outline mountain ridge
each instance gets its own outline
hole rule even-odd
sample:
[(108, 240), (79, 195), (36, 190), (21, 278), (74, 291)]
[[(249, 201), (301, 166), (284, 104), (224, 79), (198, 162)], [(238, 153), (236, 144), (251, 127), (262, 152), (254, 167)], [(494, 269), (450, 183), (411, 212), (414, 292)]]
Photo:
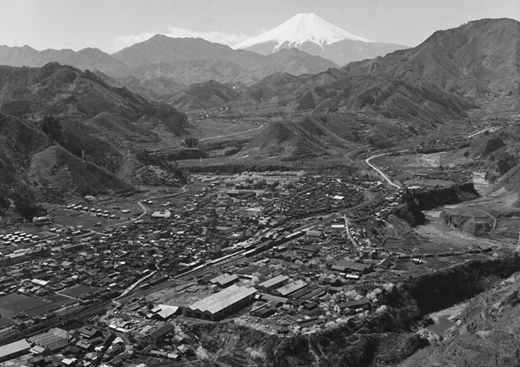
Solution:
[(18, 47), (0, 46), (0, 65), (17, 66), (41, 67), (51, 62), (74, 66), (84, 70), (98, 71), (112, 78), (112, 84), (124, 85), (139, 93), (155, 98), (172, 93), (165, 90), (165, 86), (175, 87), (180, 84), (187, 85), (214, 80), (222, 83), (240, 82), (250, 86), (273, 72), (287, 72), (301, 74), (316, 73), (338, 65), (329, 60), (305, 53), (301, 51), (264, 56), (250, 51), (233, 49), (225, 45), (214, 43), (198, 38), (173, 38), (162, 35), (156, 35), (146, 41), (136, 44), (110, 55), (98, 49), (88, 48), (79, 51), (67, 50), (48, 50), (38, 51), (28, 46)]
[(394, 52), (383, 57), (352, 63), (343, 67), (342, 71), (350, 75), (371, 75), (384, 74), (391, 77), (407, 79), (411, 82), (420, 79), (427, 80), (441, 88), (473, 98), (494, 93), (504, 94), (513, 93), (518, 93), (518, 84), (520, 80), (520, 72), (517, 64), (520, 59), (520, 22), (506, 18), (498, 19), (485, 19), (469, 22), (459, 27), (435, 32), (422, 43), (414, 48)]

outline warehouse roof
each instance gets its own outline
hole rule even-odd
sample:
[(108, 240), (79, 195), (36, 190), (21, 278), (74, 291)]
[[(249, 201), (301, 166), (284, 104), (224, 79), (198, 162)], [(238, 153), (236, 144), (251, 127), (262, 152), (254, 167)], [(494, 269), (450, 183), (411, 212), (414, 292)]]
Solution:
[(254, 288), (233, 285), (223, 290), (193, 304), (188, 308), (194, 311), (198, 310), (202, 312), (208, 312), (212, 314), (215, 314), (232, 305), (256, 293)]
[(177, 306), (164, 305), (160, 305), (158, 306), (160, 310), (157, 314), (160, 317), (164, 319), (166, 319), (174, 315), (179, 309), (179, 307)]
[(225, 273), (221, 275), (211, 279), (210, 282), (210, 283), (214, 284), (225, 285), (235, 281), (239, 279), (239, 277), (235, 274), (231, 275), (227, 273)]
[(0, 359), (14, 355), (18, 353), (23, 352), (30, 350), (31, 346), (25, 339), (21, 339), (21, 340), (2, 346), (0, 346)]
[(289, 277), (284, 275), (279, 275), (275, 277), (267, 280), (259, 284), (260, 287), (265, 288), (269, 288), (276, 285), (281, 283), (289, 279)]
[(276, 290), (280, 295), (285, 296), (295, 292), (300, 289), (306, 286), (308, 284), (302, 280), (297, 280), (295, 281), (290, 283), (284, 286), (277, 289)]
[(43, 334), (37, 335), (28, 339), (35, 344), (40, 345), (45, 347), (51, 351), (57, 350), (63, 348), (68, 344), (67, 340), (59, 336), (55, 335), (51, 333), (45, 333)]

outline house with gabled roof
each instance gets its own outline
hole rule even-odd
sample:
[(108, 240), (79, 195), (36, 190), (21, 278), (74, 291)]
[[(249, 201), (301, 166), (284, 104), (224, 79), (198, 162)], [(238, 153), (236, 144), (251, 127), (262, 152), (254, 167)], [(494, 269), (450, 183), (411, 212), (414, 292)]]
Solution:
[(147, 334), (143, 339), (146, 343), (151, 344), (156, 344), (162, 340), (166, 335), (174, 331), (175, 327), (170, 323), (167, 323)]

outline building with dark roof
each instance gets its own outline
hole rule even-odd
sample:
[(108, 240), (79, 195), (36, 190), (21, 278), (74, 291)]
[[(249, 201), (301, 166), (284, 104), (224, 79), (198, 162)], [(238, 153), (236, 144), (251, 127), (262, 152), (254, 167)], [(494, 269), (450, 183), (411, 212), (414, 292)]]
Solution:
[(144, 339), (147, 343), (151, 344), (155, 344), (164, 338), (168, 333), (173, 332), (175, 328), (172, 324), (168, 323), (167, 323), (162, 326), (156, 329), (147, 335), (146, 335)]
[(221, 287), (227, 287), (239, 280), (239, 277), (235, 274), (231, 275), (227, 273), (226, 273), (219, 276), (212, 278), (210, 281), (211, 284), (215, 284)]
[(275, 291), (275, 293), (278, 294), (283, 297), (289, 296), (290, 294), (294, 293), (299, 290), (302, 289), (307, 286), (306, 282), (302, 280), (297, 280), (278, 288)]
[(289, 277), (284, 275), (279, 275), (275, 277), (267, 280), (263, 282), (258, 285), (260, 288), (268, 290), (277, 287), (281, 286), (284, 283), (289, 279)]
[(267, 304), (265, 305), (260, 307), (252, 311), (251, 310), (251, 315), (258, 317), (264, 318), (268, 317), (272, 315), (276, 312), (276, 307), (275, 307), (271, 304)]
[(337, 306), (341, 309), (347, 309), (345, 308), (352, 309), (356, 309), (361, 308), (366, 309), (370, 307), (370, 302), (366, 299), (364, 298), (359, 300), (343, 302)]
[(83, 338), (88, 339), (92, 339), (94, 338), (102, 335), (102, 333), (101, 331), (97, 329), (92, 327), (85, 326), (80, 329), (79, 330), (79, 335)]
[(313, 318), (307, 319), (299, 321), (299, 326), (303, 328), (307, 328), (316, 325), (322, 324), (326, 321), (317, 317), (315, 317)]

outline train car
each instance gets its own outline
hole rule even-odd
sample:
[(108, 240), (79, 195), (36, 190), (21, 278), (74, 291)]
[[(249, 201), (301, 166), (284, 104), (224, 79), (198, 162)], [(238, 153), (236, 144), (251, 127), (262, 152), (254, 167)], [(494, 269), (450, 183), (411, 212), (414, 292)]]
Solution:
[(154, 279), (150, 280), (150, 283), (149, 281), (150, 286), (154, 286), (167, 281), (170, 278), (167, 276), (161, 276), (161, 277)]
[(256, 247), (259, 243), (255, 241), (248, 244), (248, 245), (244, 247), (245, 252), (246, 251), (256, 248)]
[(306, 233), (303, 231), (299, 231), (283, 236), (275, 241), (276, 242), (275, 245), (279, 245), (295, 239), (300, 237), (304, 235)]
[(177, 270), (179, 274), (185, 273), (189, 271), (193, 270), (197, 267), (202, 265), (205, 266), (205, 261), (201, 260), (186, 264), (185, 265), (185, 266)]
[(213, 265), (219, 263), (223, 261), (225, 261), (237, 255), (236, 253), (232, 253), (216, 259), (211, 260), (206, 263), (209, 265)]
[(144, 283), (140, 285), (139, 284), (139, 289), (142, 291), (147, 289), (150, 288), (151, 284), (150, 286), (150, 283), (146, 282), (147, 283)]
[(244, 252), (243, 255), (243, 256), (248, 257), (250, 257), (254, 255), (258, 249), (254, 248), (250, 249), (249, 250)]

